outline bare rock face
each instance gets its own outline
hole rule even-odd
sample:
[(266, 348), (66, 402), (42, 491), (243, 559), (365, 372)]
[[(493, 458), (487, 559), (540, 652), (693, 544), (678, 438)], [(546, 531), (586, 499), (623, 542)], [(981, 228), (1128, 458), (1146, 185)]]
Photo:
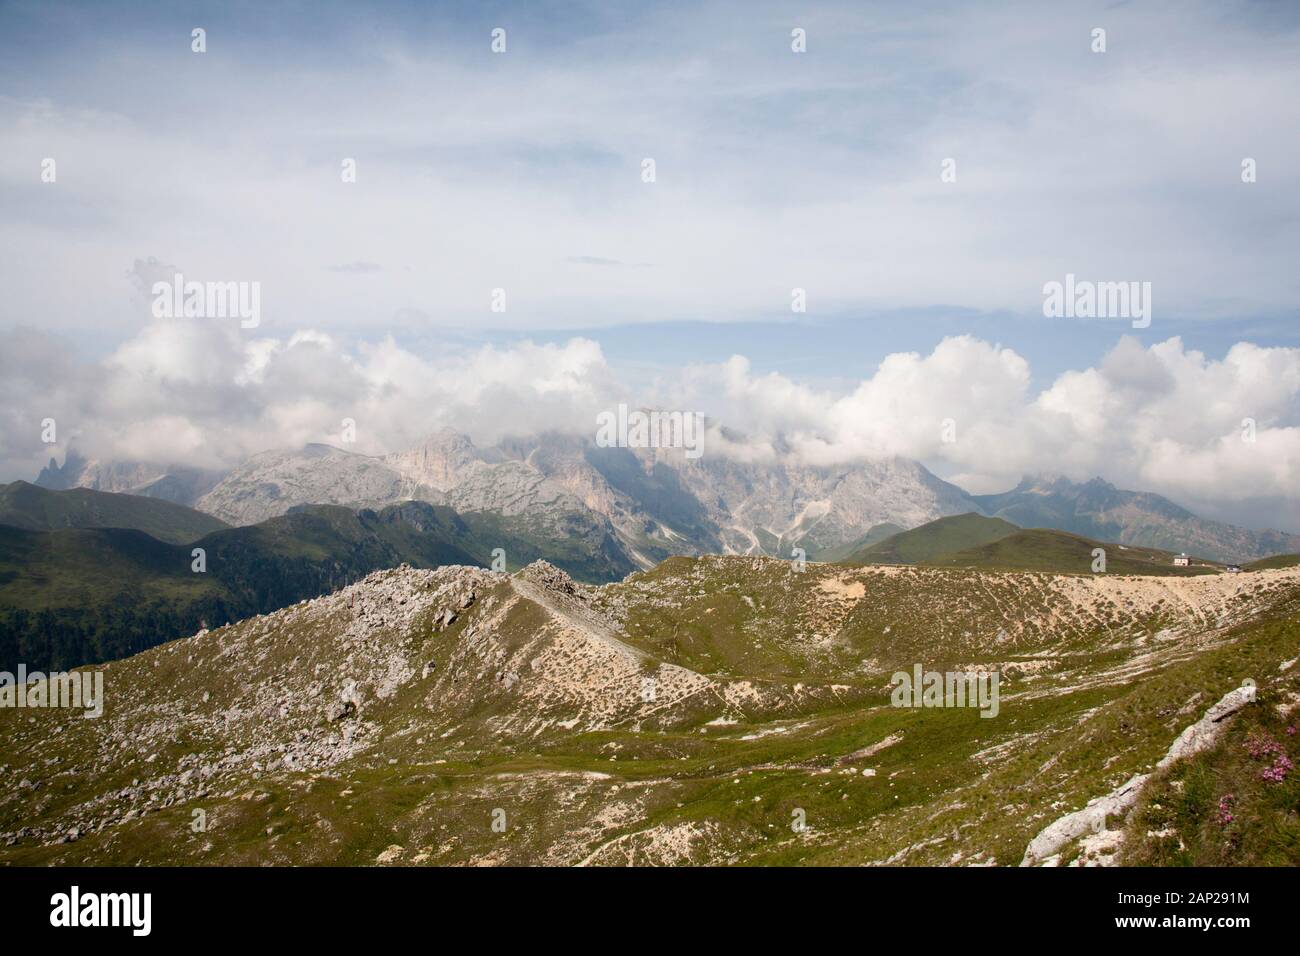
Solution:
[(460, 484), (472, 473), (489, 465), (468, 437), (448, 428), (429, 436), (414, 448), (387, 455), (382, 460), (409, 481), (445, 492)]
[(525, 462), (512, 461), (490, 466), (486, 465), (468, 472), (461, 482), (447, 492), (446, 502), (461, 512), (486, 511), (508, 516), (526, 516), (542, 520), (547, 516), (568, 513), (584, 515), (589, 513), (582, 502)]
[(1091, 801), (1082, 809), (1058, 819), (1040, 832), (1027, 846), (1021, 866), (1039, 865), (1050, 858), (1071, 842), (1086, 835), (1100, 832), (1105, 828), (1108, 818), (1126, 815), (1136, 803), (1143, 786), (1149, 778), (1148, 774), (1136, 775), (1110, 793)]
[(1235, 689), (1227, 694), (1207, 711), (1200, 720), (1186, 728), (1157, 765), (1157, 769), (1162, 769), (1177, 761), (1194, 755), (1214, 745), (1224, 729), (1224, 721), (1249, 703), (1254, 702), (1256, 694), (1255, 686), (1250, 684)]
[(761, 540), (765, 535), (800, 542), (811, 552), (855, 541), (876, 525), (889, 523), (908, 529), (944, 516), (980, 510), (962, 490), (937, 478), (917, 462), (899, 457), (824, 468), (785, 463), (755, 465), (720, 457), (705, 457), (693, 462), (682, 457), (677, 469), (683, 483), (708, 511), (711, 519), (722, 531), (733, 552), (767, 554)]
[(286, 513), (295, 506), (307, 504), (331, 504), (376, 506), (421, 496), (421, 490), (379, 459), (344, 451), (330, 446), (316, 444), (295, 452), (272, 451), (255, 456), (233, 471), (215, 487), (197, 501), (196, 507), (233, 524), (251, 524)]
[(198, 499), (213, 488), (225, 476), (221, 471), (178, 465), (168, 465), (131, 461), (102, 461), (83, 457), (76, 450), (69, 450), (61, 466), (52, 458), (33, 483), (52, 490), (79, 488), (157, 498), (192, 507)]

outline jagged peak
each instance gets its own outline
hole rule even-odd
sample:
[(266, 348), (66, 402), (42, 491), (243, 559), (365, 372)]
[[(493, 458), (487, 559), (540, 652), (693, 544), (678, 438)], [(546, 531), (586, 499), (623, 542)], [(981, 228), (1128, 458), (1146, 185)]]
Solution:
[(1013, 490), (1017, 492), (1055, 492), (1076, 489), (1078, 484), (1063, 474), (1056, 472), (1037, 472), (1024, 475), (1019, 483)]
[(416, 443), (415, 448), (424, 449), (450, 447), (475, 449), (474, 443), (470, 436), (449, 425), (428, 433)]
[(529, 581), (547, 589), (559, 591), (566, 594), (575, 594), (577, 589), (570, 575), (545, 560), (539, 559), (529, 564), (519, 572), (520, 576)]

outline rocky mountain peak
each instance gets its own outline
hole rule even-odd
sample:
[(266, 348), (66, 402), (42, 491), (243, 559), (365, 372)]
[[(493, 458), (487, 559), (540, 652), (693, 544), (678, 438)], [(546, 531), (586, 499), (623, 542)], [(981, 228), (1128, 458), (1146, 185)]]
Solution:
[(575, 583), (568, 574), (545, 560), (539, 559), (526, 566), (520, 573), (522, 577), (548, 590), (555, 591), (571, 595), (576, 593), (577, 589)]
[(387, 455), (383, 461), (408, 480), (445, 492), (457, 485), (476, 469), (484, 465), (483, 457), (468, 436), (447, 427), (429, 435), (413, 448)]
[(64, 490), (78, 488), (158, 498), (189, 506), (221, 480), (223, 472), (213, 469), (126, 460), (101, 460), (84, 457), (76, 448), (69, 448), (61, 467), (53, 456), (34, 482), (37, 486), (52, 490)]
[(55, 457), (51, 456), (49, 463), (39, 474), (34, 483), (38, 486), (53, 490), (61, 490), (77, 486), (77, 480), (90, 463), (73, 448), (69, 448), (65, 455), (64, 464), (60, 466)]
[(1075, 488), (1075, 483), (1062, 474), (1051, 472), (1040, 472), (1024, 475), (1013, 491), (1025, 493), (1048, 494), (1067, 492)]

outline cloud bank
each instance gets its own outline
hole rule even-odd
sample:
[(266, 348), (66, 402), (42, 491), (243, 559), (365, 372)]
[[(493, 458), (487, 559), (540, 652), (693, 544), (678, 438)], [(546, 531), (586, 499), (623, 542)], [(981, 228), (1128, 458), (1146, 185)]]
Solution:
[(30, 477), (52, 452), (40, 439), (43, 419), (56, 420), (60, 450), (70, 444), (95, 457), (226, 467), (257, 451), (318, 441), (339, 444), (344, 419), (355, 421), (355, 451), (377, 454), (398, 450), (447, 425), (467, 432), (480, 444), (551, 429), (593, 436), (597, 414), (622, 402), (705, 413), (731, 437), (714, 430), (705, 453), (824, 466), (895, 454), (915, 458), (973, 493), (1004, 490), (1025, 474), (1046, 471), (1081, 479), (1100, 475), (1124, 487), (1152, 490), (1223, 513), (1244, 513), (1276, 501), (1294, 509), (1300, 462), (1300, 349), (1238, 343), (1219, 359), (1188, 349), (1177, 337), (1148, 346), (1123, 337), (1096, 367), (1071, 370), (1036, 391), (1028, 362), (1014, 351), (970, 336), (946, 337), (928, 353), (891, 353), (868, 377), (838, 393), (819, 389), (780, 373), (756, 374), (746, 357), (670, 370), (632, 394), (594, 340), (576, 337), (557, 345), (530, 342), (416, 353), (390, 336), (352, 346), (327, 332), (301, 331), (284, 339), (243, 334), (233, 322), (158, 320), (96, 363), (78, 363), (56, 337), (24, 328), (0, 334), (0, 379), (4, 404), (0, 453), (11, 478)]

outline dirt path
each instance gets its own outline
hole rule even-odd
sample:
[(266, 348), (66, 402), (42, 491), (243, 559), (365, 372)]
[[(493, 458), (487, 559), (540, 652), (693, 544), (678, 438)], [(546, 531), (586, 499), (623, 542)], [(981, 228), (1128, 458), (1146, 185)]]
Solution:
[(585, 633), (616, 651), (629, 656), (639, 662), (650, 658), (646, 653), (624, 642), (616, 630), (594, 612), (581, 607), (577, 601), (570, 602), (561, 600), (545, 588), (516, 576), (511, 576), (510, 583), (515, 592), (521, 597), (532, 602), (570, 626)]

